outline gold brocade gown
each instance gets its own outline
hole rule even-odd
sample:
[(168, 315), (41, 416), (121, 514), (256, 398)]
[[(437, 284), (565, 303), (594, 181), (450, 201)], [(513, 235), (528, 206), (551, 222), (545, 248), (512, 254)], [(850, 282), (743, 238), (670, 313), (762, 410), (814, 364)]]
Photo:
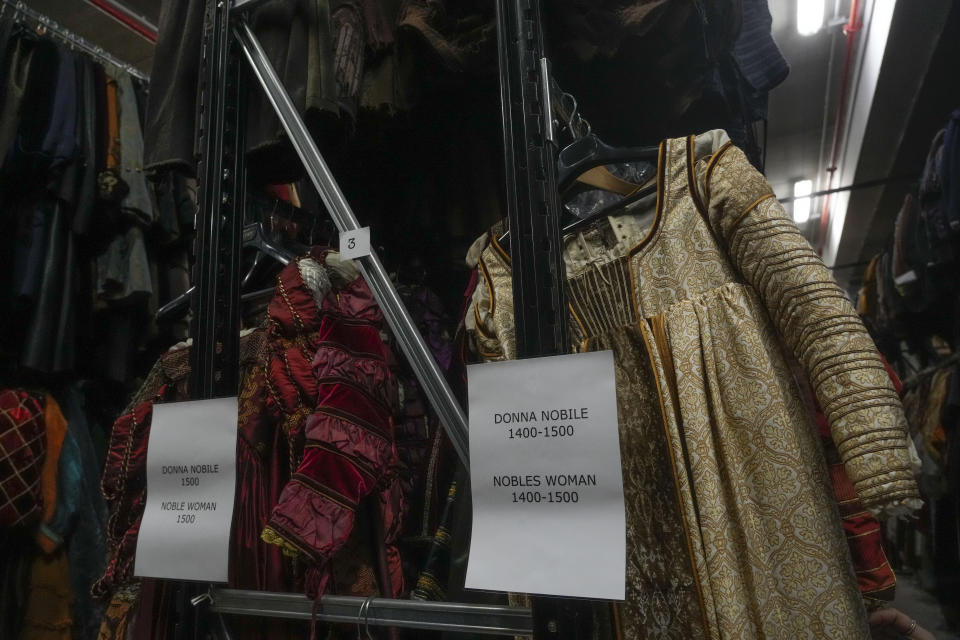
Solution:
[[(627, 523), (627, 598), (613, 617), (624, 638), (867, 639), (869, 632), (818, 438), (782, 351), (784, 344), (802, 365), (826, 415), (839, 452), (865, 506), (876, 513), (903, 513), (920, 505), (912, 468), (914, 457), (900, 403), (871, 339), (842, 291), (778, 203), (766, 181), (720, 130), (663, 142), (659, 153), (656, 202), (642, 200), (564, 240), (572, 335), (578, 351), (612, 350), (614, 355)], [(466, 324), (476, 350), (487, 360), (515, 358), (510, 260), (491, 234), (470, 252), (480, 276)]]

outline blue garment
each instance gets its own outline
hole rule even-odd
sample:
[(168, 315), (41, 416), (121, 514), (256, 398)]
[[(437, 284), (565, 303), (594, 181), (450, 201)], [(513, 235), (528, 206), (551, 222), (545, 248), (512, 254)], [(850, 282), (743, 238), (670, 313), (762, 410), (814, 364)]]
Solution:
[[(4, 43), (4, 64), (0, 68), (0, 97), (0, 168), (5, 167), (7, 156), (11, 153), (20, 127), (21, 115), (25, 102), (34, 54), (33, 44), (22, 37), (13, 37), (12, 42)], [(13, 21), (0, 21), (4, 26), (12, 26)]]
[(17, 108), (17, 119), (2, 126), (15, 126), (14, 133), (4, 164), (5, 187), (16, 192), (32, 191), (46, 184), (46, 169), (50, 166), (49, 158), (42, 152), (53, 118), (54, 100), (59, 80), (60, 59), (58, 47), (47, 39), (35, 40), (24, 36), (20, 39), (31, 54), (23, 59), (27, 65), (21, 71), (25, 74), (22, 97)]
[[(707, 58), (712, 66), (704, 80), (704, 96), (718, 97), (726, 112), (724, 127), (733, 142), (745, 152), (752, 164), (762, 172), (762, 153), (752, 124), (767, 118), (769, 92), (784, 81), (789, 73), (789, 65), (774, 40), (771, 32), (772, 20), (766, 0), (741, 0), (739, 7), (740, 30), (735, 41), (715, 59), (707, 46)], [(721, 11), (709, 16), (709, 21), (703, 22), (707, 42), (719, 39), (717, 32), (725, 34), (735, 17)]]
[(81, 640), (94, 640), (97, 636), (104, 606), (91, 596), (91, 586), (102, 574), (106, 566), (107, 551), (106, 544), (108, 511), (100, 489), (98, 463), (85, 413), (82, 394), (76, 386), (70, 386), (57, 397), (68, 423), (68, 429), (65, 437), (58, 468), (58, 495), (56, 510), (44, 533), (53, 540), (66, 542), (71, 584), (75, 599), (73, 607), (74, 637)]
[(931, 250), (927, 260), (928, 265), (944, 265), (954, 262), (956, 250), (952, 241), (954, 234), (951, 229), (944, 188), (944, 159), (946, 147), (946, 129), (941, 129), (932, 141), (920, 180), (918, 196), (921, 215), (929, 241)]
[(790, 67), (773, 38), (771, 32), (772, 20), (767, 0), (742, 0), (742, 15), (741, 30), (733, 49), (733, 53), (743, 78), (752, 90), (747, 97), (749, 111), (754, 120), (766, 119), (767, 93), (784, 81), (789, 73)]
[(39, 295), (45, 258), (47, 254), (48, 232), (50, 224), (50, 211), (43, 199), (27, 197), (15, 204), (15, 214), (18, 220), (14, 258), (13, 282), (15, 295), (34, 302)]
[(77, 105), (78, 91), (77, 64), (75, 54), (63, 46), (57, 46), (58, 65), (57, 76), (53, 97), (53, 105), (49, 122), (39, 152), (48, 158), (52, 166), (72, 159), (76, 152)]
[(951, 114), (945, 130), (940, 169), (943, 215), (946, 220), (950, 230), (954, 234), (960, 233), (960, 107)]

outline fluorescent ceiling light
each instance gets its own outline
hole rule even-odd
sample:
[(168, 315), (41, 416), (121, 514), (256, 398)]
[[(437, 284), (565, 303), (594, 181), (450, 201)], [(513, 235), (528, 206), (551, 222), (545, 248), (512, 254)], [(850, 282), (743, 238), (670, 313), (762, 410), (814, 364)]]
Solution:
[(808, 179), (796, 181), (793, 186), (793, 218), (795, 223), (800, 224), (806, 223), (810, 219), (811, 201), (810, 195), (812, 192), (812, 181)]
[(800, 35), (807, 36), (817, 33), (822, 27), (824, 16), (824, 0), (797, 0), (797, 30)]

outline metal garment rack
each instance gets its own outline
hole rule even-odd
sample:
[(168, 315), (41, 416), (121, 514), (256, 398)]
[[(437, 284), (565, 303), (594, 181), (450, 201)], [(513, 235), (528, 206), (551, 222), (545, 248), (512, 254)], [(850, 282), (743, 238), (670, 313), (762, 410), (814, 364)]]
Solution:
[[(196, 249), (191, 393), (196, 399), (236, 394), (239, 308), (238, 271), (245, 178), (243, 135), (244, 72), (239, 63), (242, 55), (267, 97), (340, 232), (360, 228), (357, 220), (244, 16), (264, 0), (207, 0), (207, 32), (204, 39), (200, 124), (201, 161)], [(543, 52), (539, 0), (496, 0), (509, 219), (514, 235), (512, 255), (518, 351), (520, 358), (569, 352), (559, 221), (548, 68)], [(584, 637), (584, 622), (591, 618), (588, 604), (551, 598), (536, 598), (533, 608), (333, 596), (323, 596), (317, 606), (303, 595), (217, 588), (211, 587), (206, 596), (214, 613), (337, 622), (500, 635), (526, 635), (570, 639)], [(404, 307), (378, 257), (373, 253), (358, 260), (359, 267), (463, 463), (468, 464), (467, 419)]]
[(8, 19), (8, 11), (15, 21), (18, 15), (29, 20), (40, 32), (45, 32), (86, 53), (98, 61), (112, 65), (126, 72), (142, 81), (149, 81), (149, 77), (138, 69), (105, 51), (102, 47), (95, 45), (82, 37), (72, 32), (43, 14), (39, 13), (18, 0), (2, 0), (3, 19)]
[[(545, 51), (540, 0), (497, 0), (496, 5), (507, 211), (511, 238), (510, 251), (517, 358), (569, 354), (570, 350), (568, 305), (565, 293), (565, 269), (562, 252), (559, 194), (557, 187), (557, 154), (551, 93), (552, 79)], [(593, 610), (589, 601), (537, 596), (532, 601), (534, 635), (537, 639), (584, 640), (592, 636)]]

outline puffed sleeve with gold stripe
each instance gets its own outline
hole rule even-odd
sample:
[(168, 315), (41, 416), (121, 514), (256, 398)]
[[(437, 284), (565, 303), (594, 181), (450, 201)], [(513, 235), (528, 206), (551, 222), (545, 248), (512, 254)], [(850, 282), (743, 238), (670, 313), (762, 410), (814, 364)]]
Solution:
[(468, 264), (475, 263), (478, 279), (464, 322), (469, 344), (477, 356), (484, 361), (494, 361), (515, 359), (516, 353), (511, 272), (507, 255), (492, 239), (494, 231), (475, 242), (468, 255)]
[(747, 283), (757, 291), (786, 344), (802, 364), (826, 416), (839, 453), (864, 505), (874, 513), (900, 514), (920, 506), (913, 468), (917, 456), (911, 444), (903, 409), (874, 344), (847, 297), (780, 204), (763, 176), (753, 168), (741, 150), (727, 143), (715, 153), (701, 179), (701, 191), (709, 223)]

